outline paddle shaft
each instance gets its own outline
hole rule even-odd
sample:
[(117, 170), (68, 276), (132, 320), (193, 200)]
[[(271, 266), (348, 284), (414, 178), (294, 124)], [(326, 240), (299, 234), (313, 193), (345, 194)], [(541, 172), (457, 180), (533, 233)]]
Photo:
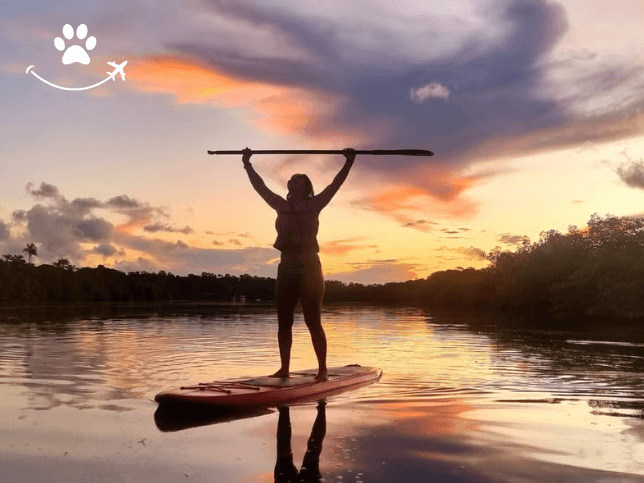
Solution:
[[(402, 149), (398, 150), (355, 150), (356, 155), (395, 155), (418, 156), (434, 156), (433, 152), (427, 150), (415, 149)], [(253, 150), (252, 155), (263, 154), (330, 154), (339, 155), (343, 154), (343, 150), (256, 150), (258, 151)], [(213, 155), (242, 155), (244, 151), (214, 151), (208, 150), (208, 154)]]

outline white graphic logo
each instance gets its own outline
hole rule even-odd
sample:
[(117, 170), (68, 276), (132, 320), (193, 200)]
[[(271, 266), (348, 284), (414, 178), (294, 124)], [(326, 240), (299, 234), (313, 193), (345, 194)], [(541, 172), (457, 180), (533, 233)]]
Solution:
[[(96, 46), (97, 42), (95, 36), (90, 36), (85, 42), (85, 47), (78, 45), (72, 45), (66, 48), (66, 41), (58, 36), (54, 40), (54, 45), (57, 50), (61, 51), (65, 51), (61, 62), (66, 65), (74, 63), (80, 63), (86, 65), (90, 63), (90, 59), (87, 51), (93, 50)], [(125, 75), (124, 68), (128, 61), (118, 64), (114, 61), (106, 62), (115, 69), (111, 72), (107, 71), (108, 77), (93, 85), (79, 88), (62, 87), (48, 81), (39, 76), (33, 69), (34, 65), (27, 67), (26, 74), (30, 73), (43, 82), (51, 86), (59, 89), (71, 91), (91, 89), (98, 86), (111, 79), (114, 80), (116, 75), (120, 74), (122, 80), (125, 81)], [(73, 39), (74, 33), (79, 40), (84, 40), (88, 33), (88, 27), (84, 24), (79, 25), (75, 33), (73, 28), (70, 24), (66, 24), (62, 29), (64, 37), (69, 41)]]
[[(93, 35), (87, 39), (84, 50), (84, 48), (78, 45), (73, 45), (66, 50), (62, 60), (62, 64), (69, 64), (78, 62), (86, 65), (90, 63), (90, 59), (85, 49), (92, 50), (96, 47), (96, 39)], [(89, 30), (85, 24), (81, 24), (76, 31), (76, 35), (79, 40), (84, 40)], [(66, 39), (70, 40), (74, 37), (74, 32), (73, 28), (70, 24), (66, 24), (63, 28), (63, 34)], [(60, 51), (65, 50), (65, 41), (59, 37), (54, 38), (54, 46)]]

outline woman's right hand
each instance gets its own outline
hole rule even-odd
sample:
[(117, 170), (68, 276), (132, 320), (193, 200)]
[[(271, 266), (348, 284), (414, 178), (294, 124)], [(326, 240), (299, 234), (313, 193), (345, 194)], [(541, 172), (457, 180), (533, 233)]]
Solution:
[(250, 165), (250, 159), (252, 155), (252, 150), (247, 147), (242, 151), (242, 159), (244, 166)]
[(356, 155), (355, 149), (351, 148), (347, 148), (342, 151), (342, 154), (346, 157), (346, 161), (353, 163), (355, 159)]

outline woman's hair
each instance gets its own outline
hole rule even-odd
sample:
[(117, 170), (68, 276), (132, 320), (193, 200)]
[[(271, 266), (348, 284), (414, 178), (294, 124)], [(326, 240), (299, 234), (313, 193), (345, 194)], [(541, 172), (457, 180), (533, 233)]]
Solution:
[[(312, 199), (314, 196), (314, 191), (312, 183), (307, 175), (303, 174), (296, 174), (292, 177), (303, 177), (305, 184), (305, 188), (303, 194), (303, 199), (308, 200)], [(292, 200), (290, 191), (287, 195), (287, 201), (292, 201)]]

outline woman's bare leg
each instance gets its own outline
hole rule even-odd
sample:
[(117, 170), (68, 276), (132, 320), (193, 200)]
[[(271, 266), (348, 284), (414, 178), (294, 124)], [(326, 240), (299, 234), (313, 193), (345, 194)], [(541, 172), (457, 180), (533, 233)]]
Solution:
[(290, 358), (292, 343), (292, 328), (294, 321), (294, 313), (299, 297), (299, 286), (292, 286), (287, 278), (278, 272), (278, 278), (276, 286), (276, 301), (278, 320), (278, 341), (281, 364), (280, 369), (271, 377), (289, 377), (290, 369)]
[(309, 325), (307, 322), (307, 326), (311, 335), (312, 342), (317, 359), (319, 368), (316, 380), (321, 381), (328, 380), (328, 371), (326, 363), (327, 353), (327, 341), (324, 329), (320, 323)]
[(328, 371), (326, 363), (327, 353), (327, 341), (325, 333), (321, 323), (321, 314), (322, 302), (324, 294), (324, 282), (320, 268), (319, 272), (315, 271), (307, 275), (303, 285), (301, 300), (304, 319), (310, 333), (315, 353), (318, 361), (319, 370), (315, 380), (322, 381), (328, 380)]

